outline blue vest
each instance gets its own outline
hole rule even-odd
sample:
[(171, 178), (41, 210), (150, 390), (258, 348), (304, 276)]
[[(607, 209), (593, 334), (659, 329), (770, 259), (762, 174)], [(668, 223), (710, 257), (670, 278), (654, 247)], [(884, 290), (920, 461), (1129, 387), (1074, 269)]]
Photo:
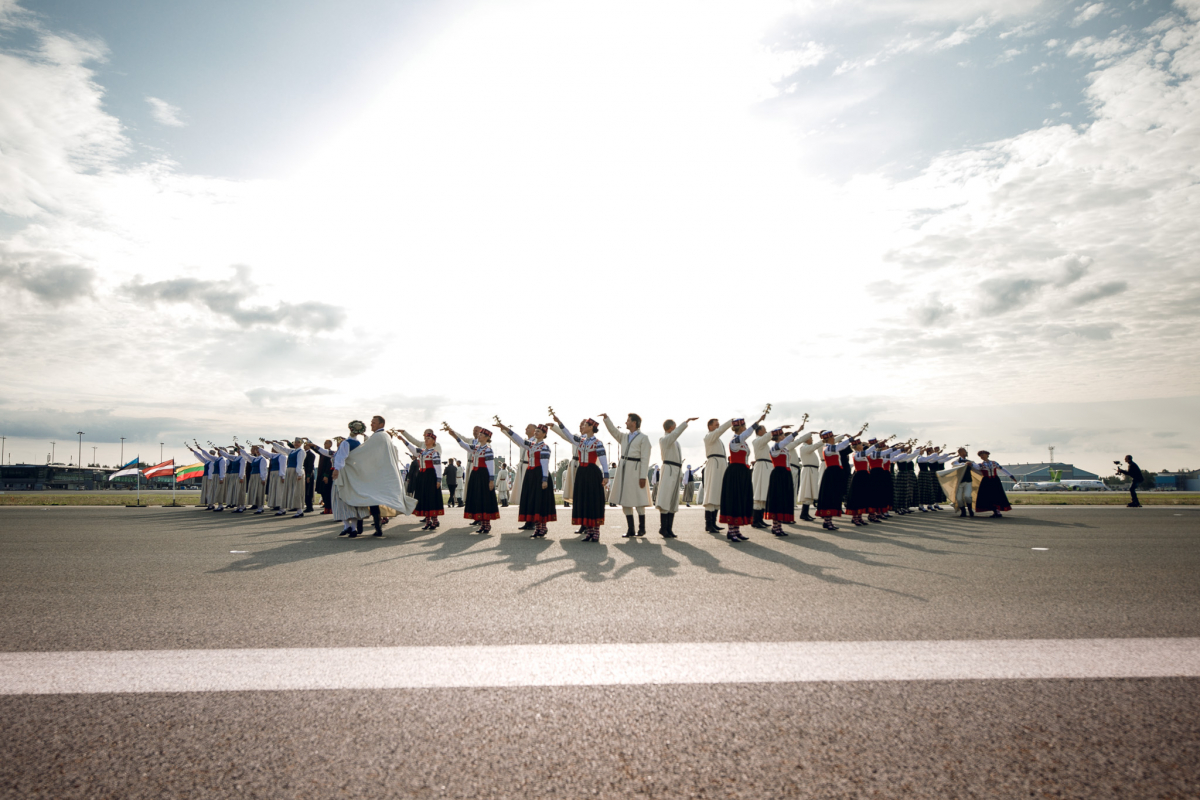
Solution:
[(295, 469), (299, 467), (304, 453), (304, 450), (298, 448), (287, 455), (287, 467)]
[(355, 439), (348, 439), (348, 450), (352, 451), (356, 448), (362, 443)]
[(269, 460), (269, 472), (279, 472), (279, 467), (280, 461), (279, 457), (275, 455), (267, 456)]

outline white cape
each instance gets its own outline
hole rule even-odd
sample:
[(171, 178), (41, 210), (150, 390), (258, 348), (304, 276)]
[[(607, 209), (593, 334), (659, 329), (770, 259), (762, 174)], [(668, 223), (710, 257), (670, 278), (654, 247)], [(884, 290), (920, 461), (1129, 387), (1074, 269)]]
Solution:
[(351, 506), (364, 507), (375, 505), (392, 509), (401, 514), (410, 515), (415, 508), (416, 500), (406, 494), (398, 453), (387, 434), (381, 431), (367, 438), (366, 442), (351, 451), (335, 482), (341, 501)]

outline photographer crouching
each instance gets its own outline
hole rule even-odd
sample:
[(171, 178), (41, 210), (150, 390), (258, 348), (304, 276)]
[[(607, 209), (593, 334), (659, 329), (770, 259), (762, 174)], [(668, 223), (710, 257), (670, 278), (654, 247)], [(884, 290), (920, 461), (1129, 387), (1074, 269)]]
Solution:
[(1138, 466), (1133, 460), (1131, 455), (1127, 455), (1123, 458), (1128, 468), (1121, 468), (1121, 462), (1116, 461), (1112, 462), (1117, 466), (1117, 474), (1128, 476), (1131, 481), (1130, 491), (1131, 495), (1131, 502), (1127, 504), (1127, 507), (1141, 507), (1137, 492), (1138, 487), (1143, 483), (1143, 476), (1142, 472)]

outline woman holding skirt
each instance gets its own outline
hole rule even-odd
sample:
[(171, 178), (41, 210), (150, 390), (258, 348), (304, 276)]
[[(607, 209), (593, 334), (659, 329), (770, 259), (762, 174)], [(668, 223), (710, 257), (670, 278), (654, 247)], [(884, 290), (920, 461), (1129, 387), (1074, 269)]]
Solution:
[(469, 519), (480, 522), (479, 533), (487, 535), (491, 530), (491, 521), (499, 518), (499, 508), (495, 488), (495, 473), (494, 456), (490, 443), (492, 435), (490, 430), (480, 427), (474, 443), (467, 443), (452, 429), (443, 422), (444, 430), (450, 433), (462, 448), (468, 452), (473, 467), (467, 482), (466, 501), (464, 508), (464, 516)]
[(549, 468), (552, 457), (549, 445), (544, 441), (549, 427), (541, 423), (534, 427), (533, 434), (528, 440), (516, 435), (513, 430), (501, 423), (499, 428), (522, 450), (522, 460), (525, 464), (525, 472), (518, 501), (518, 521), (534, 525), (533, 539), (545, 538), (548, 531), (548, 522), (557, 520), (553, 483), (550, 478)]
[(983, 476), (975, 500), (975, 511), (992, 511), (992, 518), (1002, 518), (1001, 511), (1010, 511), (1011, 507), (999, 477), (999, 472), (1003, 472), (1016, 482), (1016, 477), (997, 462), (990, 460), (990, 452), (985, 450), (978, 451), (981, 462), (972, 464), (972, 469)]
[[(426, 518), (422, 530), (433, 530), (440, 526), (440, 516), (444, 515), (444, 506), (441, 483), (442, 473), (441, 457), (436, 445), (436, 436), (430, 429), (424, 433), (424, 447), (418, 448), (403, 438), (399, 439), (416, 459), (409, 467), (408, 477), (416, 503), (413, 515)], [(389, 435), (396, 437), (395, 432), (389, 431)]]
[(572, 524), (579, 525), (584, 537), (583, 541), (599, 542), (599, 529), (604, 521), (606, 497), (609, 474), (606, 452), (602, 442), (595, 437), (599, 424), (591, 417), (580, 422), (578, 435), (569, 433), (559, 418), (551, 412), (555, 423), (555, 432), (575, 446), (578, 461), (572, 492)]

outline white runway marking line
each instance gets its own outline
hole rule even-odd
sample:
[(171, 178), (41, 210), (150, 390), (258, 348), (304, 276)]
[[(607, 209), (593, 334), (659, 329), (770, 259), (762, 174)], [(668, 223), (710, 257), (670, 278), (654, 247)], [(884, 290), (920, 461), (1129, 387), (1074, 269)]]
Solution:
[(449, 688), (679, 684), (774, 683), (852, 681), (1200, 677), (1200, 638), (1134, 639), (618, 644), (143, 651), (0, 653), (0, 695)]

